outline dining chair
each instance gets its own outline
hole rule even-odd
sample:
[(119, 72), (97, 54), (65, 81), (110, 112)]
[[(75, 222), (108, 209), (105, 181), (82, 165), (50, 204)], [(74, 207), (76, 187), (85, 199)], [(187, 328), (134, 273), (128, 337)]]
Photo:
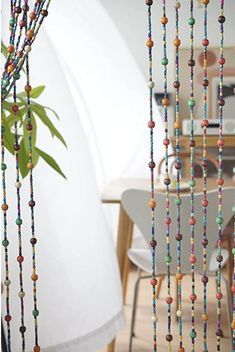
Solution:
[[(140, 231), (144, 240), (142, 249), (133, 247), (128, 250), (128, 256), (132, 262), (141, 270), (149, 274), (152, 272), (152, 260), (150, 248), (148, 244), (151, 240), (151, 213), (148, 205), (150, 196), (148, 191), (131, 189), (126, 191), (122, 194), (121, 202), (123, 207), (130, 218)], [(166, 201), (164, 193), (156, 192), (155, 224), (157, 244), (156, 269), (157, 275), (164, 276), (167, 274), (167, 267), (165, 263), (166, 247), (165, 233), (166, 229), (164, 221), (166, 213), (165, 207)], [(216, 245), (217, 232), (218, 230), (216, 220), (217, 213), (218, 195), (217, 190), (208, 191), (207, 196), (209, 204), (207, 208), (207, 230), (208, 244), (207, 248), (208, 262), (208, 275), (216, 273), (217, 267), (217, 263), (216, 258), (217, 254)], [(188, 221), (190, 217), (191, 210), (189, 193), (181, 193), (182, 202), (181, 207), (181, 232), (183, 236), (181, 243), (181, 253), (184, 253), (181, 258), (182, 274), (191, 274), (191, 265), (189, 261), (190, 251), (190, 226)], [(201, 205), (202, 193), (196, 193), (194, 197), (196, 223), (195, 228), (195, 253), (197, 260), (195, 266), (195, 270), (198, 274), (202, 274), (202, 263), (203, 255), (201, 242), (202, 234), (202, 229), (203, 209)], [(172, 220), (170, 230), (170, 247), (172, 259), (170, 270), (172, 275), (177, 274), (177, 241), (175, 240), (176, 228), (176, 215), (175, 194), (170, 193), (169, 197), (170, 203), (170, 216)], [(223, 188), (223, 219), (222, 230), (224, 230), (232, 215), (232, 207), (234, 202), (235, 192), (235, 188)], [(140, 281), (143, 278), (140, 274), (135, 285), (131, 324), (131, 330), (129, 344), (129, 352), (132, 352), (132, 342), (134, 335), (134, 329), (137, 301), (138, 290)], [(231, 304), (230, 291), (228, 288), (227, 281), (223, 278), (226, 285), (228, 302), (228, 320), (231, 321), (231, 314), (229, 308)], [(228, 259), (229, 254), (226, 249), (222, 249), (223, 260), (222, 265), (223, 267)]]

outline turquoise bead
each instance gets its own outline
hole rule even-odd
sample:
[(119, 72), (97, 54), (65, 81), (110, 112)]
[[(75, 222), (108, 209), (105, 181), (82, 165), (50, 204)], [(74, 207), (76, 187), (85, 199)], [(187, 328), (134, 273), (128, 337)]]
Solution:
[(235, 204), (232, 208), (232, 211), (235, 215)]
[(171, 263), (172, 259), (173, 258), (169, 255), (165, 256), (165, 262), (167, 263)]
[(194, 99), (189, 99), (188, 102), (188, 106), (190, 107), (194, 107), (196, 103)]
[(18, 225), (22, 225), (23, 222), (22, 219), (18, 218), (17, 220), (16, 218), (16, 224)]
[(192, 338), (196, 338), (197, 335), (196, 330), (195, 332), (194, 330), (190, 332), (190, 337)]
[(189, 18), (188, 23), (189, 25), (193, 26), (195, 23), (195, 18)]
[(164, 66), (168, 65), (168, 59), (167, 58), (163, 58), (161, 62), (163, 66), (164, 64)]
[(194, 187), (196, 185), (196, 181), (194, 180), (190, 180), (189, 182), (189, 186), (192, 187)]
[(181, 205), (182, 202), (180, 198), (176, 198), (175, 201), (176, 206), (177, 205)]
[(16, 71), (13, 75), (13, 78), (16, 80), (20, 79), (20, 74), (17, 72)]
[(5, 89), (4, 86), (1, 90), (2, 95), (6, 95), (7, 93), (6, 87)]
[(3, 86), (6, 87), (10, 84), (10, 83), (8, 79), (4, 79), (3, 82)]
[(2, 163), (1, 166), (1, 170), (3, 171), (7, 169), (7, 165), (4, 163)]
[(223, 218), (220, 216), (219, 215), (216, 219), (216, 223), (220, 225), (223, 223)]
[(12, 26), (15, 24), (15, 20), (12, 18), (11, 20), (10, 18), (9, 25)]
[(235, 255), (235, 248), (232, 249), (232, 254)]
[(39, 310), (35, 309), (35, 311), (34, 309), (32, 313), (34, 317), (37, 317), (39, 314)]
[(6, 239), (5, 239), (2, 241), (2, 245), (5, 247), (7, 247), (9, 245), (9, 241)]

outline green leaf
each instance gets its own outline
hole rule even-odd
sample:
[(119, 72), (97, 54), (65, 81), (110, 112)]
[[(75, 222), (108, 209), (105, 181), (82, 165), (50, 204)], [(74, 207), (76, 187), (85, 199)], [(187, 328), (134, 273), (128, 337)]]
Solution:
[(51, 108), (47, 106), (44, 106), (45, 109), (51, 111), (55, 116), (58, 120), (60, 120), (59, 116), (56, 111)]
[(35, 103), (31, 105), (31, 108), (41, 120), (48, 128), (50, 131), (52, 135), (52, 137), (57, 137), (62, 143), (66, 148), (67, 146), (67, 145), (63, 137), (53, 124), (48, 116), (47, 117), (46, 111), (44, 107), (38, 104)]
[(29, 157), (27, 152), (25, 148), (24, 140), (22, 140), (20, 144), (20, 149), (18, 154), (19, 156), (19, 163), (20, 171), (22, 178), (25, 178), (27, 175), (29, 171), (28, 167), (27, 169), (27, 164), (29, 160)]
[(40, 155), (39, 156), (43, 158), (46, 163), (50, 166), (63, 177), (66, 179), (66, 177), (57, 163), (54, 159), (54, 158), (49, 155), (48, 154), (37, 147), (35, 147), (36, 152)]
[(8, 53), (7, 51), (7, 47), (6, 46), (3, 42), (2, 40), (1, 42), (1, 51), (4, 57), (6, 58)]
[(14, 155), (14, 151), (13, 146), (15, 142), (15, 138), (13, 133), (12, 133), (8, 124), (5, 119), (5, 121), (3, 123), (4, 128), (5, 126), (4, 139), (4, 144), (6, 148), (10, 153)]

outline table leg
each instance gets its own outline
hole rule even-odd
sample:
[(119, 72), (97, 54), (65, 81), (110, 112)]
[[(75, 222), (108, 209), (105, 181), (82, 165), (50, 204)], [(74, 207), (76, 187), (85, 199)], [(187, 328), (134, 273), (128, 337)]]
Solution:
[[(133, 227), (133, 223), (120, 203), (119, 217), (118, 230), (116, 250), (119, 267), (122, 285), (123, 301), (125, 304), (126, 293), (130, 263), (129, 259), (127, 255), (127, 250), (131, 247)], [(115, 346), (115, 338), (108, 346), (108, 352), (114, 352)]]

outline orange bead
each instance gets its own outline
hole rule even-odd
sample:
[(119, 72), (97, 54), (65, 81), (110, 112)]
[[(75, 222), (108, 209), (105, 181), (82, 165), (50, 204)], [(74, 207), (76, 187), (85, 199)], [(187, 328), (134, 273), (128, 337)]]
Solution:
[(178, 47), (179, 46), (181, 45), (181, 40), (179, 38), (175, 38), (174, 43), (173, 41), (174, 46)]
[(13, 53), (14, 51), (15, 50), (13, 45), (9, 45), (7, 49), (8, 53)]
[(162, 105), (165, 106), (169, 106), (169, 99), (167, 98), (163, 98), (162, 101)]
[(211, 0), (202, 0), (202, 2), (204, 5), (208, 5), (210, 1)]
[(26, 35), (28, 39), (32, 39), (32, 38), (34, 35), (34, 31), (31, 29), (27, 31)]
[(232, 321), (231, 326), (232, 330), (235, 330), (235, 320), (233, 320), (233, 323)]
[(174, 128), (176, 129), (180, 129), (181, 127), (181, 123), (178, 121), (177, 120), (174, 124)]
[(185, 352), (185, 349), (183, 347), (179, 347), (178, 352)]
[(2, 204), (1, 208), (2, 208), (3, 211), (7, 211), (8, 209), (8, 205), (6, 204)]
[(177, 273), (176, 276), (177, 281), (178, 280), (182, 280), (183, 276), (183, 274), (181, 273)]
[(31, 162), (27, 164), (27, 168), (29, 169), (33, 169), (34, 168), (34, 164)]
[(11, 64), (7, 67), (8, 72), (11, 73), (14, 71), (14, 66), (15, 65)]
[(34, 275), (33, 273), (31, 277), (32, 281), (37, 281), (38, 279), (38, 275), (34, 273)]
[(40, 346), (34, 346), (34, 352), (40, 352), (41, 351)]
[(167, 24), (168, 22), (168, 18), (165, 16), (164, 15), (161, 19), (161, 23), (163, 24)]
[(149, 202), (149, 206), (152, 210), (153, 209), (156, 207), (156, 202), (152, 197)]
[(208, 315), (206, 314), (202, 314), (202, 317), (201, 317), (203, 321), (207, 321), (208, 319)]
[(147, 47), (152, 48), (154, 44), (154, 42), (150, 39), (148, 39), (146, 43)]
[(31, 12), (29, 15), (29, 17), (32, 21), (33, 20), (37, 17), (36, 16), (35, 12)]

